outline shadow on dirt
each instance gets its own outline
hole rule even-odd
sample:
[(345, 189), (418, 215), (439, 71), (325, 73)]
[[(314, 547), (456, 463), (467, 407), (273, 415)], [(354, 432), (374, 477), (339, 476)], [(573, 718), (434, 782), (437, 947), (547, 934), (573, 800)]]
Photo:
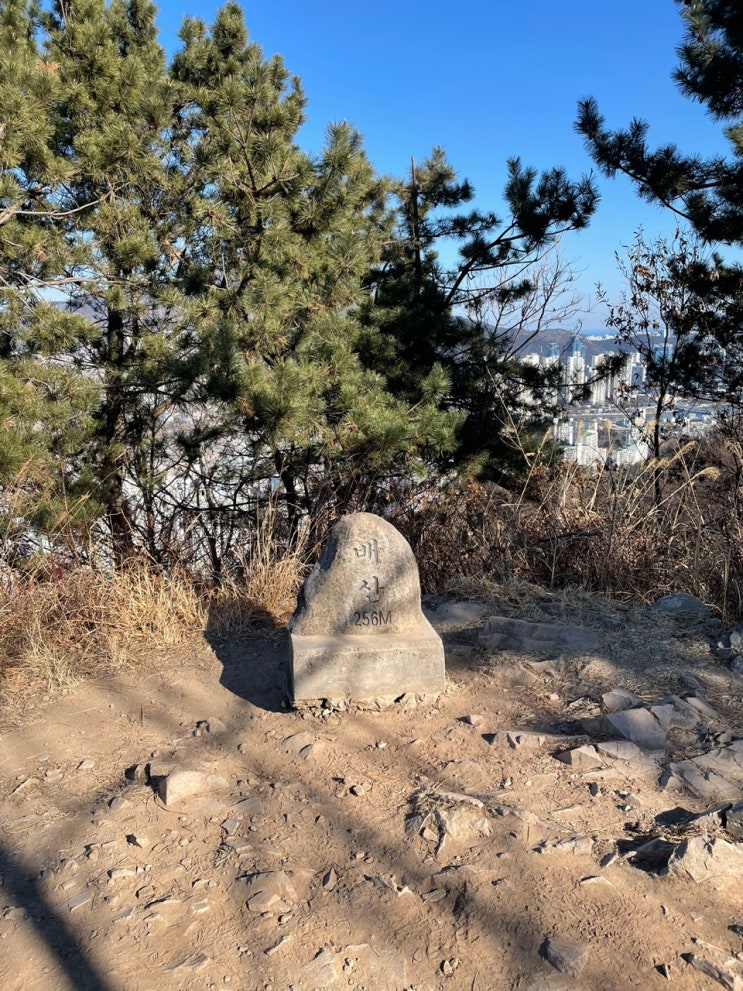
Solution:
[(0, 872), (6, 897), (10, 898), (17, 909), (22, 909), (37, 931), (40, 938), (48, 947), (75, 991), (114, 991), (114, 987), (94, 967), (84, 954), (73, 933), (64, 920), (46, 901), (38, 886), (38, 872), (26, 870), (0, 846)]
[(235, 636), (228, 639), (217, 636), (206, 627), (205, 638), (223, 668), (219, 681), (222, 686), (234, 695), (265, 711), (272, 712), (284, 711), (287, 706), (290, 670), (291, 644), (288, 631), (267, 629), (252, 635)]

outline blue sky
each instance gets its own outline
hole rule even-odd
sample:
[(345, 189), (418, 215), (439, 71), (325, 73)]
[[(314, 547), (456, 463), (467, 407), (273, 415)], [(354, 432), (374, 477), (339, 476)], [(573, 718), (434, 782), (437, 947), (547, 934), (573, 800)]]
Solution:
[[(575, 178), (593, 166), (573, 126), (578, 98), (595, 95), (610, 127), (624, 127), (634, 115), (649, 120), (651, 143), (674, 141), (685, 151), (707, 154), (728, 151), (721, 127), (707, 118), (702, 107), (681, 96), (670, 78), (684, 26), (674, 0), (630, 0), (606, 4), (590, 0), (473, 0), (459, 5), (441, 0), (375, 0), (374, 4), (351, 0), (286, 0), (270, 3), (244, 3), (249, 32), (267, 56), (280, 53), (290, 71), (300, 77), (307, 97), (307, 122), (298, 140), (305, 151), (319, 151), (327, 123), (346, 119), (363, 134), (368, 157), (379, 172), (401, 175), (409, 168), (411, 156), (420, 162), (436, 143), (444, 147), (455, 170), (475, 185), (477, 207), (501, 211), (506, 159), (514, 155), (539, 170), (561, 165)], [(565, 237), (560, 253), (573, 264), (588, 311), (581, 316), (584, 328), (603, 327), (604, 310), (595, 303), (595, 283), (600, 282), (615, 297), (622, 287), (613, 253), (632, 241), (635, 229), (642, 227), (648, 237), (672, 234), (676, 224), (670, 212), (640, 202), (628, 180), (598, 178), (602, 199), (589, 230)], [(203, 0), (162, 2), (159, 17), (162, 43), (170, 53), (178, 46), (177, 32), (183, 15), (192, 14), (210, 23), (221, 4)]]

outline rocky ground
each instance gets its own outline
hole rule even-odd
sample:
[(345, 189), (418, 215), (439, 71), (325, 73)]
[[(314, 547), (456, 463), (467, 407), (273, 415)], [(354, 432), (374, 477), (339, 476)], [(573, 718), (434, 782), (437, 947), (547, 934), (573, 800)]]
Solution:
[[(743, 814), (743, 712), (734, 649), (719, 649), (720, 624), (688, 611), (677, 616), (567, 597), (507, 595), (484, 606), (428, 602), (446, 645), (448, 689), (439, 699), (403, 698), (384, 708), (328, 704), (294, 711), (281, 706), (288, 650), (287, 634), (270, 632), (237, 641), (205, 643), (186, 655), (156, 658), (147, 671), (81, 685), (64, 699), (37, 702), (0, 736), (0, 987), (9, 991), (162, 991), (229, 987), (238, 991), (528, 989), (743, 988)], [(556, 648), (541, 647), (549, 623)], [(526, 628), (504, 623), (504, 617), (539, 624)]]

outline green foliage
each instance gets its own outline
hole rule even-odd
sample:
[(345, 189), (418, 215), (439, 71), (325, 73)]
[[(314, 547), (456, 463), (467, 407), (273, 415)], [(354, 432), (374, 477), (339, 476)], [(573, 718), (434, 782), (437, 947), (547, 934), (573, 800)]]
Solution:
[[(529, 268), (563, 231), (584, 225), (596, 202), (591, 181), (570, 182), (558, 169), (540, 176), (512, 160), (506, 186), (507, 221), (487, 212), (460, 209), (473, 195), (469, 182), (459, 182), (440, 148), (404, 182), (378, 178), (353, 127), (332, 124), (320, 153), (311, 157), (297, 144), (306, 106), (303, 90), (278, 56), (267, 59), (248, 33), (240, 6), (228, 2), (210, 27), (196, 17), (183, 20), (180, 48), (169, 66), (157, 41), (154, 6), (147, 0), (4, 0), (0, 7), (0, 430), (6, 438), (0, 475), (8, 494), (16, 483), (29, 497), (21, 515), (34, 536), (53, 544), (74, 514), (78, 546), (84, 526), (107, 536), (106, 560), (122, 563), (143, 552), (161, 564), (180, 556), (220, 573), (239, 540), (254, 527), (257, 510), (277, 488), (291, 542), (306, 519), (315, 535), (340, 511), (380, 506), (412, 481), (434, 483), (467, 460), (480, 464), (494, 449), (482, 439), (498, 405), (515, 402), (524, 377), (499, 328), (485, 325), (484, 307), (529, 314), (540, 284)], [(441, 241), (456, 244), (457, 263), (449, 270), (438, 260)]]
[(732, 158), (717, 156), (708, 159), (682, 153), (674, 143), (652, 150), (647, 143), (648, 123), (635, 118), (626, 129), (613, 132), (608, 129), (595, 101), (591, 98), (580, 101), (576, 126), (594, 160), (605, 174), (625, 173), (634, 181), (641, 196), (651, 202), (659, 202), (671, 209), (690, 224), (704, 239), (711, 242), (738, 243), (743, 242), (743, 145), (740, 118), (743, 111), (743, 14), (738, 5), (725, 0), (676, 0), (685, 22), (686, 36), (679, 50), (680, 64), (674, 76), (684, 94), (704, 104), (714, 118), (725, 123), (725, 134), (731, 144)]
[[(365, 295), (364, 278), (380, 254), (387, 232), (384, 187), (364, 155), (359, 134), (346, 124), (329, 126), (324, 148), (315, 160), (298, 149), (295, 136), (303, 120), (304, 99), (298, 80), (290, 78), (279, 58), (264, 60), (258, 46), (248, 39), (238, 6), (229, 4), (219, 15), (210, 33), (201, 22), (187, 21), (181, 34), (185, 45), (174, 61), (173, 74), (182, 94), (180, 159), (189, 176), (193, 225), (184, 243), (179, 276), (189, 305), (201, 308), (205, 318), (192, 326), (192, 391), (203, 403), (223, 402), (230, 412), (223, 422), (223, 439), (232, 434), (232, 448), (243, 445), (243, 485), (279, 473), (293, 519), (303, 512), (315, 517), (329, 500), (337, 510), (349, 505), (362, 485), (370, 499), (375, 479), (413, 467), (429, 450), (452, 444), (454, 418), (437, 411), (437, 394), (422, 382), (413, 399), (400, 399), (388, 379), (362, 362), (356, 308)], [(194, 464), (214, 435), (195, 432), (181, 438)]]
[[(467, 465), (482, 475), (504, 479), (508, 475), (509, 449), (503, 437), (508, 417), (522, 419), (525, 430), (539, 426), (549, 414), (548, 396), (554, 392), (553, 376), (520, 362), (518, 352), (547, 316), (555, 316), (554, 306), (569, 276), (558, 264), (549, 274), (544, 259), (563, 233), (585, 226), (596, 206), (597, 195), (590, 177), (571, 182), (560, 168), (539, 174), (511, 158), (503, 197), (509, 211), (505, 219), (491, 212), (460, 209), (473, 198), (474, 190), (468, 181), (460, 182), (440, 147), (419, 166), (412, 164), (409, 180), (395, 183), (396, 219), (395, 237), (387, 244), (380, 264), (372, 273), (373, 297), (362, 311), (366, 329), (362, 344), (365, 362), (387, 376), (398, 394), (413, 396), (431, 374), (445, 384), (444, 407), (459, 414), (455, 460), (447, 450), (445, 463)], [(448, 266), (441, 260), (444, 255), (455, 257)]]

